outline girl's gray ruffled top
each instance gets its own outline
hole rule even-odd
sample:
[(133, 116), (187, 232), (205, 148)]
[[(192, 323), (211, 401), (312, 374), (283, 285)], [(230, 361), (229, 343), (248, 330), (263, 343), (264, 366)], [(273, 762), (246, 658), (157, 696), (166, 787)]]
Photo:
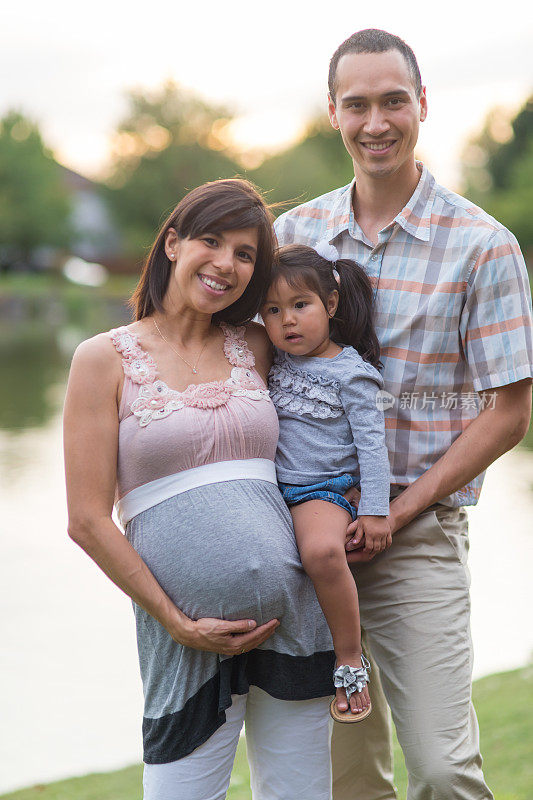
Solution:
[(342, 474), (350, 474), (361, 483), (361, 499), (358, 509), (358, 515), (387, 515), (389, 511), (390, 474), (387, 450), (385, 444), (384, 417), (376, 402), (377, 393), (383, 386), (383, 380), (379, 372), (361, 357), (353, 347), (345, 346), (340, 353), (332, 358), (306, 357), (296, 356), (277, 350), (269, 378), (269, 391), (279, 417), (280, 433), (276, 457), (277, 478), (280, 482), (298, 485), (311, 485)]

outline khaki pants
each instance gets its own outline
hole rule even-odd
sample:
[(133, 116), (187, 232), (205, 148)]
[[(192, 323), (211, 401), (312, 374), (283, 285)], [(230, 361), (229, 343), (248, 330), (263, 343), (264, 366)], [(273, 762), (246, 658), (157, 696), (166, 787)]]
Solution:
[(392, 762), (387, 702), (390, 707), (409, 774), (408, 800), (492, 800), (493, 796), (485, 784), (481, 767), (477, 721), (471, 701), (472, 654), (469, 619), (470, 615), (467, 521), (464, 509), (452, 509), (437, 504), (395, 535), (390, 549), (366, 564), (354, 565), (366, 644), (379, 668), (381, 683), (375, 669), (371, 676), (370, 691), (373, 707), (371, 717), (359, 724), (335, 724), (332, 747), (334, 800), (393, 800), (396, 796), (392, 781)]

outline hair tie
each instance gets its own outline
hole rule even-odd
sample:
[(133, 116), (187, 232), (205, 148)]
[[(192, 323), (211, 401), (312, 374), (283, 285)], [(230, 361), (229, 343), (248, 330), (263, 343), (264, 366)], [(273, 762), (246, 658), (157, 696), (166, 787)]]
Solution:
[(337, 284), (340, 284), (340, 275), (336, 268), (336, 262), (339, 258), (339, 254), (337, 248), (326, 239), (323, 239), (316, 244), (313, 249), (323, 258), (331, 263), (332, 273)]

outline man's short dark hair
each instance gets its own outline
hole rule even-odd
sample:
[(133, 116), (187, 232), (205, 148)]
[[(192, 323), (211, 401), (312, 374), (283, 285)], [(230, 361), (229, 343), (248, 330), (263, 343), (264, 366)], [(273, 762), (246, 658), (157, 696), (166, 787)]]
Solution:
[(339, 60), (346, 54), (377, 53), (387, 52), (394, 49), (399, 51), (406, 61), (411, 75), (417, 98), (421, 96), (422, 88), (421, 75), (415, 55), (412, 49), (399, 37), (379, 29), (364, 29), (353, 34), (340, 45), (332, 56), (329, 67), (328, 83), (330, 98), (336, 104), (336, 73)]

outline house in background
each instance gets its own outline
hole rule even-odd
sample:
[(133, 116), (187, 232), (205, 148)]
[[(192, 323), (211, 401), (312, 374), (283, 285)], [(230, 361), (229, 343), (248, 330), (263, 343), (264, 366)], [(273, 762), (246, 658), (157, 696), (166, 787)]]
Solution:
[(71, 254), (87, 261), (102, 264), (112, 273), (130, 274), (138, 271), (138, 265), (124, 255), (121, 235), (113, 221), (112, 215), (106, 198), (104, 188), (99, 184), (65, 167), (60, 165), (64, 183), (67, 189), (72, 204), (71, 221), (74, 233), (70, 250)]

